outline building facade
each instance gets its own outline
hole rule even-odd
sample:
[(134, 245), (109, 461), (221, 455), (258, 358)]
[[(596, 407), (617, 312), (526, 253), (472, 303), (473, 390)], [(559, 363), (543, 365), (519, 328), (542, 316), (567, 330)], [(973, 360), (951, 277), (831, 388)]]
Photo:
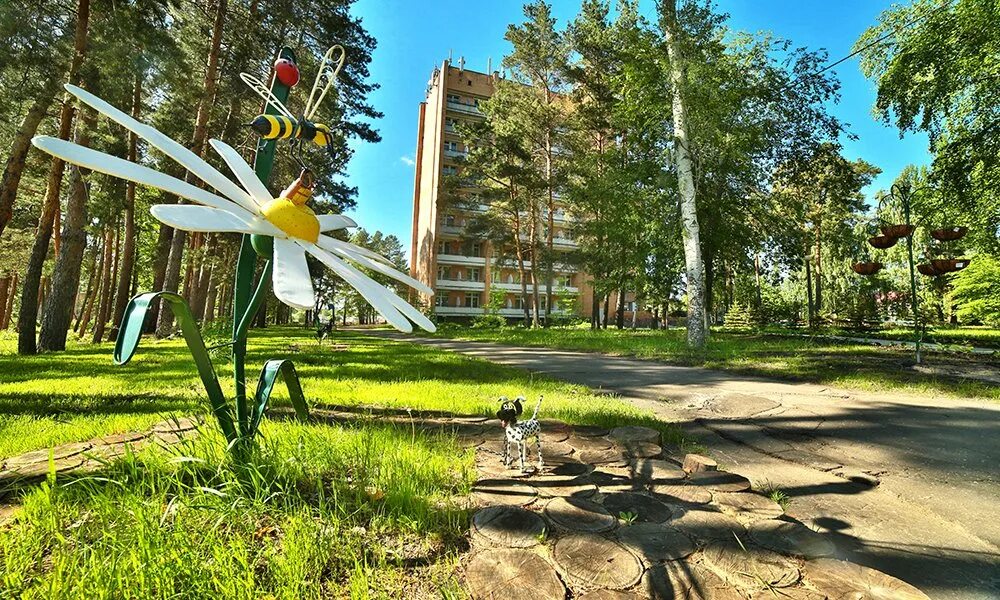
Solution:
[[(524, 312), (522, 290), (518, 267), (514, 261), (502, 258), (490, 242), (468, 235), (468, 226), (487, 208), (470, 200), (459, 208), (441, 201), (442, 184), (444, 177), (460, 174), (460, 159), (467, 155), (468, 150), (457, 131), (462, 122), (484, 119), (478, 105), (492, 95), (498, 75), (476, 72), (463, 68), (461, 59), (457, 67), (446, 61), (432, 73), (424, 101), (419, 104), (415, 166), (414, 202), (410, 260), (411, 275), (436, 290), (434, 296), (422, 298), (439, 317), (469, 318), (484, 314), (486, 306), (496, 289), (504, 292), (500, 315), (510, 318), (524, 318)], [(586, 275), (578, 271), (567, 261), (555, 260), (552, 315), (590, 317), (593, 296)], [(553, 250), (566, 253), (576, 248), (569, 214), (558, 204), (553, 213)], [(539, 294), (543, 303), (539, 318), (544, 318), (546, 295), (544, 277), (539, 273)], [(474, 199), (476, 190), (470, 187), (458, 192)], [(529, 296), (533, 290), (529, 283), (527, 290)]]

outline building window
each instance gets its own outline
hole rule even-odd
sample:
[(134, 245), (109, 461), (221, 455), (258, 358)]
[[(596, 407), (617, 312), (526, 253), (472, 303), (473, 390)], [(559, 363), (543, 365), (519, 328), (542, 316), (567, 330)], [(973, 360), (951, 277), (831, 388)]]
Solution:
[(450, 275), (449, 267), (444, 266), (438, 266), (437, 277), (440, 280), (448, 280)]
[(451, 118), (446, 118), (445, 123), (445, 130), (451, 132), (456, 132), (458, 124), (458, 120)]
[(457, 103), (461, 103), (461, 98), (459, 95), (453, 94), (448, 94), (447, 96), (447, 100), (448, 102)]
[(447, 297), (443, 295), (435, 295), (435, 307), (442, 307), (447, 305)]
[(438, 254), (448, 254), (448, 245), (446, 241), (439, 241), (438, 244)]
[(443, 144), (444, 150), (447, 151), (458, 152), (458, 142), (454, 141), (445, 141)]
[(480, 299), (479, 294), (469, 293), (464, 294), (464, 306), (467, 308), (479, 308)]
[(455, 215), (451, 214), (449, 214), (444, 217), (444, 225), (446, 226), (453, 227), (456, 225), (455, 220), (456, 220)]
[(481, 282), (481, 272), (479, 268), (471, 268), (468, 270), (469, 274), (469, 280), (475, 282)]
[(457, 174), (457, 167), (451, 165), (447, 165), (442, 168), (442, 174), (445, 176), (453, 176)]
[(477, 242), (473, 242), (470, 247), (470, 252), (471, 252), (470, 256), (475, 257), (482, 257), (481, 248), (481, 243)]

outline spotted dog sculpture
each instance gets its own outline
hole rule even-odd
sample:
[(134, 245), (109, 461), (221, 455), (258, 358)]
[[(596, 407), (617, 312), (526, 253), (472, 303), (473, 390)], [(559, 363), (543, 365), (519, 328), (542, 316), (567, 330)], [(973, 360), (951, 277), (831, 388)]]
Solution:
[(505, 432), (505, 437), (503, 453), (503, 462), (505, 467), (509, 467), (512, 461), (509, 451), (512, 442), (517, 445), (520, 466), (521, 472), (525, 471), (526, 451), (526, 444), (531, 438), (535, 439), (537, 458), (537, 467), (540, 472), (544, 465), (541, 451), (540, 438), (541, 428), (537, 418), (538, 413), (543, 397), (539, 398), (531, 418), (524, 421), (518, 422), (518, 417), (523, 413), (524, 396), (519, 396), (512, 403), (506, 396), (500, 397), (501, 407), (496, 413)]

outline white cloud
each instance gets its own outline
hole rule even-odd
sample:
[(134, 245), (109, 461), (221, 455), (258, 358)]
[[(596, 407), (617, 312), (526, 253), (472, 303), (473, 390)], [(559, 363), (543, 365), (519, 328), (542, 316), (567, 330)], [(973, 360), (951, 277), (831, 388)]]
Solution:
[(401, 162), (410, 167), (413, 167), (415, 164), (415, 160), (412, 158), (408, 156), (403, 156), (399, 158)]

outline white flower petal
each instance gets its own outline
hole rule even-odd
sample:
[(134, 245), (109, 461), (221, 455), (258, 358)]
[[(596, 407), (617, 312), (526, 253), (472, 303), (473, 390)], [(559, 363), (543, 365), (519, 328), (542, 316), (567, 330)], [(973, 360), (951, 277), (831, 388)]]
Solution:
[(160, 221), (172, 227), (186, 231), (258, 234), (267, 234), (267, 229), (259, 226), (260, 222), (249, 222), (227, 210), (222, 210), (203, 206), (187, 205), (154, 205), (150, 210), (151, 214)]
[(336, 214), (328, 214), (326, 215), (319, 215), (318, 218), (321, 232), (343, 229), (349, 227), (357, 227), (357, 223), (352, 219), (344, 215)]
[(357, 264), (371, 269), (388, 276), (428, 295), (433, 295), (434, 291), (427, 285), (401, 272), (382, 263), (371, 259), (355, 251), (354, 248), (359, 248), (358, 246), (351, 244), (352, 250), (324, 243), (330, 238), (326, 236), (319, 236), (318, 245), (325, 250), (332, 252)]
[(388, 297), (391, 293), (359, 271), (336, 257), (322, 250), (314, 244), (307, 244), (305, 247), (307, 251), (322, 262), (361, 294), (392, 326), (401, 331), (408, 333), (412, 332), (412, 325), (395, 307)]
[(32, 143), (40, 149), (67, 162), (71, 163), (119, 178), (156, 188), (212, 208), (229, 211), (236, 215), (247, 219), (252, 218), (252, 214), (230, 201), (178, 179), (144, 166), (63, 140), (47, 136), (41, 136), (33, 138)]
[(211, 139), (209, 142), (216, 151), (220, 155), (243, 186), (248, 191), (258, 207), (262, 207), (273, 200), (272, 195), (253, 170), (234, 148), (217, 139)]
[(315, 297), (304, 249), (293, 241), (283, 238), (274, 238), (273, 271), (273, 281), (274, 293), (279, 300), (288, 305), (300, 309), (309, 310), (315, 308)]
[(172, 158), (203, 181), (217, 190), (226, 197), (251, 212), (256, 211), (255, 204), (249, 194), (191, 151), (154, 128), (138, 121), (100, 98), (74, 85), (66, 84), (65, 88), (80, 100), (142, 138)]
[(388, 259), (375, 252), (362, 247), (327, 236), (320, 235), (317, 243), (329, 251), (333, 251), (333, 247), (362, 255), (385, 264), (391, 267), (394, 267), (393, 263)]

